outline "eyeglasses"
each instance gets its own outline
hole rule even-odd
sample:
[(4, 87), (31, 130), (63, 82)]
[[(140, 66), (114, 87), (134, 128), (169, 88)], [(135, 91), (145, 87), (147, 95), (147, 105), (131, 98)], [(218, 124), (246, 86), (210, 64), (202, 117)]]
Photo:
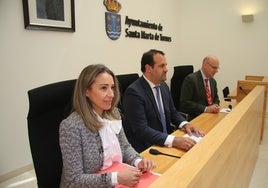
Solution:
[(220, 67), (212, 65), (211, 63), (207, 62), (210, 66), (212, 68), (216, 70), (219, 70), (220, 68)]

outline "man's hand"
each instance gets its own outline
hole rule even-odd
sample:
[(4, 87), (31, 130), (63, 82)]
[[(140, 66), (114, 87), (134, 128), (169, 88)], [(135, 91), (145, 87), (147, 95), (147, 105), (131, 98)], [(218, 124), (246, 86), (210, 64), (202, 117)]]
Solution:
[(182, 149), (186, 151), (190, 150), (196, 143), (195, 141), (190, 138), (186, 137), (175, 137), (175, 139), (173, 141), (172, 146), (178, 148), (178, 149)]
[(183, 126), (183, 130), (185, 130), (185, 132), (191, 136), (193, 133), (198, 137), (202, 137), (206, 135), (205, 134), (204, 132), (200, 130), (196, 127), (188, 123)]
[(220, 110), (220, 106), (216, 104), (212, 104), (214, 105), (207, 106), (206, 111), (208, 113), (218, 113)]

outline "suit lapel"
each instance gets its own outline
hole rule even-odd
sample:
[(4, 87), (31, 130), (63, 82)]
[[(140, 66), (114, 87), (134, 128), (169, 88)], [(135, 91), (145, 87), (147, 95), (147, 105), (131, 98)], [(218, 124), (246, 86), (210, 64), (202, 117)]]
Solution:
[(200, 95), (202, 95), (204, 99), (205, 97), (205, 100), (207, 96), (206, 95), (206, 91), (203, 78), (200, 70), (198, 71), (198, 75), (197, 79), (198, 79), (197, 83), (200, 83), (199, 86)]

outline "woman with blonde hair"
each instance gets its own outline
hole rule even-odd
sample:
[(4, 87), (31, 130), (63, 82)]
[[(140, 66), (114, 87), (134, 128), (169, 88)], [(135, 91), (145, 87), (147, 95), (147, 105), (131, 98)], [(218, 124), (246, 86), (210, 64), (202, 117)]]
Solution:
[[(118, 184), (129, 186), (133, 186), (139, 182), (139, 179), (143, 171), (148, 171), (155, 167), (154, 161), (144, 159), (136, 152), (128, 142), (123, 130), (119, 111), (116, 106), (120, 98), (120, 94), (116, 77), (112, 71), (105, 66), (100, 64), (86, 66), (80, 74), (75, 86), (73, 100), (73, 111), (68, 117), (61, 122), (60, 127), (60, 145), (62, 154), (63, 164), (61, 183), (61, 187), (67, 188), (72, 187), (112, 187)], [(100, 174), (98, 172), (109, 167), (116, 162), (122, 162), (136, 167), (136, 168), (124, 170), (117, 172), (111, 172)]]

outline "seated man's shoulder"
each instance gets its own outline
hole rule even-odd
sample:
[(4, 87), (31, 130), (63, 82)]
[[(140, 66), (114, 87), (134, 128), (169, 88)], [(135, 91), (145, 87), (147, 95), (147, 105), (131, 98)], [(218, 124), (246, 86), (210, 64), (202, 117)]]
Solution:
[(195, 73), (191, 73), (187, 75), (184, 80), (189, 80), (187, 81), (195, 79), (197, 76)]
[(125, 93), (127, 94), (134, 93), (142, 93), (140, 92), (144, 89), (142, 89), (142, 84), (141, 84), (139, 79), (135, 81), (131, 84), (130, 84), (128, 88), (127, 88)]
[(197, 79), (200, 75), (201, 73), (198, 71), (196, 72), (191, 73), (186, 76), (187, 79)]

